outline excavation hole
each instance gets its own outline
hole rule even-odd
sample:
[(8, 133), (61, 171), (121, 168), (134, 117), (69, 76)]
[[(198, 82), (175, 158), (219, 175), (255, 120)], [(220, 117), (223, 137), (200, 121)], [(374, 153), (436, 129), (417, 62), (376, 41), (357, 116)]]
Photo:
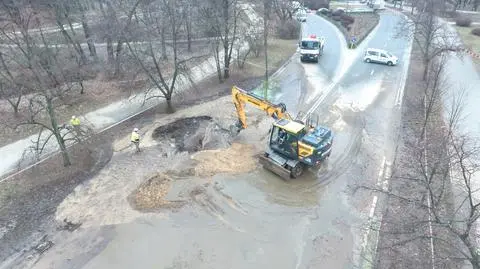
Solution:
[(176, 150), (181, 152), (186, 151), (191, 153), (203, 150), (225, 148), (230, 145), (232, 138), (228, 130), (222, 129), (210, 116), (198, 116), (179, 119), (169, 124), (161, 126), (155, 129), (152, 135), (152, 138), (162, 143), (169, 143), (175, 146)]

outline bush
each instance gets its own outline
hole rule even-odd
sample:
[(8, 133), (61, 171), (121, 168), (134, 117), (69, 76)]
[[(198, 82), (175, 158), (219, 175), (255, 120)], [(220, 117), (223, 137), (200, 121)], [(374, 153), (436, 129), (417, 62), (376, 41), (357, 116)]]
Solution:
[(471, 24), (471, 19), (470, 19), (466, 17), (458, 17), (456, 20), (456, 25), (458, 26), (465, 27), (469, 27)]
[(471, 32), (471, 34), (478, 36), (480, 36), (480, 28), (474, 28)]
[(338, 10), (334, 10), (332, 13), (332, 16), (342, 16), (345, 12), (345, 11), (341, 9), (336, 9)]
[(327, 9), (321, 9), (317, 12), (320, 13), (322, 15), (327, 15), (331, 14), (331, 10)]
[(284, 39), (288, 40), (300, 38), (299, 37), (301, 25), (295, 20), (289, 20), (277, 26), (277, 34), (280, 39)]
[(341, 17), (342, 22), (344, 22), (348, 25), (354, 23), (355, 19), (355, 18), (351, 16), (346, 14), (343, 14), (339, 17)]
[(341, 17), (339, 16), (334, 15), (333, 14), (332, 19), (336, 21), (340, 21), (341, 19)]
[(457, 18), (459, 14), (457, 13), (459, 12), (453, 11), (447, 11), (446, 13), (445, 11), (445, 16), (448, 18)]

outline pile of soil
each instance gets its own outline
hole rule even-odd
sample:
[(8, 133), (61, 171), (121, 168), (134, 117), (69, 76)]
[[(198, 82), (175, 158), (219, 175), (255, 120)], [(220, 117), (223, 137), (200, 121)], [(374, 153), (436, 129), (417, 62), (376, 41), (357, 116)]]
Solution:
[(236, 174), (249, 172), (255, 169), (257, 165), (255, 146), (251, 145), (233, 143), (230, 148), (217, 150), (207, 150), (195, 153), (192, 157), (196, 162), (194, 169), (195, 176), (201, 176), (206, 177), (221, 173), (227, 173)]
[(186, 151), (191, 153), (203, 150), (215, 149), (228, 147), (232, 138), (228, 130), (222, 129), (210, 116), (200, 116), (198, 117), (193, 117), (183, 118), (166, 125), (161, 126), (155, 129), (152, 135), (152, 138), (160, 142), (164, 143), (166, 142), (174, 144), (177, 150), (181, 152)]
[(151, 177), (143, 183), (130, 195), (129, 200), (132, 207), (137, 210), (142, 211), (150, 211), (159, 209), (169, 205), (169, 202), (164, 199), (168, 192), (170, 187), (170, 183), (172, 179), (164, 174), (160, 173)]

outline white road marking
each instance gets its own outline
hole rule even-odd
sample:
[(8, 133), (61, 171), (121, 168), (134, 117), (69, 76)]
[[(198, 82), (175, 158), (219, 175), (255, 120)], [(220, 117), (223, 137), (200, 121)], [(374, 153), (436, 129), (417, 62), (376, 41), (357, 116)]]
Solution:
[(380, 184), (381, 180), (382, 181), (385, 168), (386, 161), (386, 157), (384, 156), (382, 160), (382, 161), (379, 172), (377, 180), (377, 184)]
[(378, 198), (379, 197), (375, 196), (373, 198), (372, 205), (370, 211), (369, 218), (373, 218), (373, 217), (375, 210)]
[[(342, 49), (341, 52), (340, 62), (344, 62), (338, 66), (335, 72), (335, 75), (330, 84), (326, 87), (321, 96), (306, 113), (306, 116), (301, 120), (306, 120), (307, 115), (314, 112), (320, 105), (325, 99), (335, 86), (339, 83), (341, 79), (347, 72), (357, 58), (362, 52), (373, 37), (375, 36), (380, 24), (377, 25), (357, 48), (353, 51)], [(345, 46), (346, 48), (346, 43), (343, 36), (336, 26), (331, 23), (331, 22), (326, 21), (333, 26), (336, 32), (338, 37)], [(347, 54), (347, 57), (344, 55)]]
[[(363, 238), (361, 246), (361, 251), (365, 253), (366, 249), (368, 242), (368, 238), (371, 230), (372, 230), (370, 226), (374, 221), (374, 216), (378, 200), (378, 196), (374, 195), (373, 198), (371, 206), (370, 206), (368, 222), (368, 226)], [(378, 175), (377, 181), (377, 185), (380, 185), (380, 182), (382, 182), (384, 178), (385, 165), (387, 164), (386, 159), (386, 157), (384, 156), (381, 163)], [(380, 224), (381, 222), (381, 216), (380, 218)], [(375, 250), (376, 248), (376, 244), (375, 244)], [(377, 237), (377, 241), (378, 243), (378, 239)]]
[(373, 68), (370, 73), (370, 74), (372, 77), (375, 72), (375, 70)]

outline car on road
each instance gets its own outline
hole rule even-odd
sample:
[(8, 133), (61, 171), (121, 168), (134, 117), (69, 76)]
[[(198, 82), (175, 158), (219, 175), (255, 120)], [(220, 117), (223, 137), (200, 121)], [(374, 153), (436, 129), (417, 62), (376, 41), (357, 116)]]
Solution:
[(379, 63), (386, 64), (390, 66), (397, 65), (398, 63), (398, 58), (387, 51), (385, 50), (372, 48), (368, 48), (365, 52), (364, 57), (364, 61), (368, 63)]

